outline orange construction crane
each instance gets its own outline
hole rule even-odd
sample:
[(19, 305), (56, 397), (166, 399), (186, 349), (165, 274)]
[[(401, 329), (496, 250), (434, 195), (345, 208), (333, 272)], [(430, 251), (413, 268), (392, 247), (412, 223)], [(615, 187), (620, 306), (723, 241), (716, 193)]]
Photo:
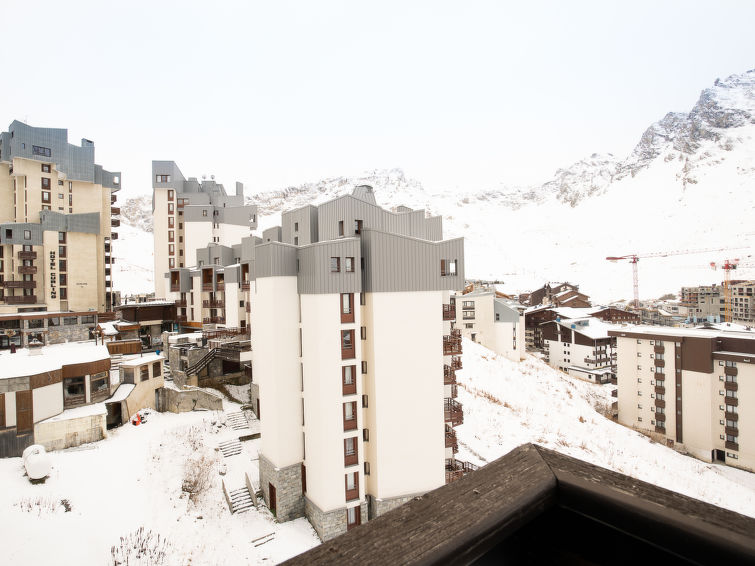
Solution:
[(725, 305), (724, 316), (724, 322), (732, 322), (731, 296), (731, 290), (730, 286), (731, 282), (731, 271), (736, 269), (739, 267), (751, 267), (755, 264), (747, 263), (741, 263), (739, 258), (734, 259), (725, 259), (722, 263), (710, 262), (710, 266), (714, 270), (718, 268), (724, 270), (724, 301)]
[(629, 254), (621, 256), (612, 256), (606, 257), (606, 260), (614, 262), (622, 260), (627, 260), (632, 264), (633, 274), (634, 308), (639, 309), (638, 263), (641, 258), (666, 257), (680, 255), (703, 253), (717, 251), (723, 251), (740, 248), (736, 247), (732, 248), (726, 247), (721, 248), (711, 248), (692, 250), (676, 250), (664, 252), (654, 252), (643, 254)]

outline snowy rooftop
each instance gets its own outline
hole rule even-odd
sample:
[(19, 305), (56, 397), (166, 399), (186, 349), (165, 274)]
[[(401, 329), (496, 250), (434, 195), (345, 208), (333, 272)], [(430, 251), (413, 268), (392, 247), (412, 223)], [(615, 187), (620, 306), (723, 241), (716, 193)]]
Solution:
[(175, 301), (171, 300), (151, 300), (153, 301), (142, 302), (124, 303), (115, 308), (117, 309), (123, 307), (130, 307), (153, 306), (171, 306), (175, 304)]
[(587, 316), (583, 318), (557, 321), (562, 327), (569, 329), (573, 328), (577, 332), (586, 336), (592, 339), (608, 338), (608, 330), (620, 330), (622, 327), (618, 325), (607, 323), (599, 319)]
[(140, 366), (147, 363), (151, 363), (165, 359), (163, 355), (153, 354), (148, 355), (140, 356), (124, 361), (120, 362), (120, 367), (131, 368)]
[(105, 345), (96, 345), (92, 342), (79, 342), (46, 346), (33, 350), (28, 348), (18, 349), (14, 355), (7, 351), (0, 352), (0, 379), (32, 375), (60, 369), (64, 365), (92, 362), (111, 358)]
[(76, 419), (89, 416), (106, 414), (107, 410), (104, 402), (101, 402), (65, 410), (62, 412), (41, 422), (52, 422)]
[[(689, 328), (675, 327), (640, 325), (629, 325), (616, 329), (622, 332), (627, 332), (633, 334), (662, 335), (667, 336), (698, 337), (710, 338), (716, 335), (715, 329), (721, 331), (720, 329)], [(755, 340), (755, 334), (751, 331), (737, 331), (725, 330), (724, 332), (735, 337)]]
[(168, 339), (170, 344), (177, 344), (184, 340), (194, 341), (195, 340), (201, 339), (203, 333), (199, 332), (193, 332), (191, 333), (186, 333), (180, 334), (170, 335)]

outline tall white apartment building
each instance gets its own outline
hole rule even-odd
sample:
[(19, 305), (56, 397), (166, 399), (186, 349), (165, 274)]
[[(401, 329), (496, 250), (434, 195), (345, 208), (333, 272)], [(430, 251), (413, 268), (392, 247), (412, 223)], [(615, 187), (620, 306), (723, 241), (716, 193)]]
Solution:
[(701, 329), (650, 327), (631, 327), (608, 332), (617, 339), (618, 359), (617, 377), (618, 393), (618, 419), (620, 423), (640, 430), (668, 445), (706, 461), (720, 462), (755, 472), (755, 333)]
[(156, 297), (167, 297), (170, 291), (166, 286), (166, 280), (162, 275), (173, 269), (197, 267), (197, 251), (213, 244), (230, 246), (239, 243), (242, 238), (250, 236), (252, 230), (256, 228), (257, 206), (244, 204), (243, 184), (236, 182), (235, 195), (228, 195), (224, 187), (213, 179), (200, 181), (192, 177), (186, 180), (174, 161), (152, 161), (153, 194), (155, 289)]
[(460, 294), (455, 297), (455, 316), (456, 328), (460, 329), (462, 336), (476, 342), (513, 361), (521, 361), (525, 355), (525, 331), (524, 316), (512, 301), (497, 296), (495, 289), (481, 288), (465, 294)]
[(253, 252), (250, 289), (254, 379), (259, 384), (261, 435), (259, 459), (260, 481), (265, 500), (280, 521), (306, 515), (323, 541), (445, 483), (448, 470), (456, 470), (453, 425), (462, 422), (462, 407), (455, 399), (455, 370), (461, 367), (461, 337), (452, 327), (450, 291), (464, 287), (464, 239), (442, 240), (442, 219), (403, 207), (396, 213), (377, 207), (371, 187), (360, 186), (354, 192), (318, 206), (308, 206), (283, 213), (281, 226), (265, 232)]
[(37, 311), (111, 311), (114, 305), (111, 271), (111, 247), (118, 234), (110, 230), (120, 222), (110, 214), (119, 214), (119, 209), (111, 207), (121, 186), (120, 173), (106, 171), (94, 161), (94, 142), (82, 138), (80, 147), (69, 143), (67, 129), (36, 128), (14, 120), (6, 132), (0, 133), (0, 314)]

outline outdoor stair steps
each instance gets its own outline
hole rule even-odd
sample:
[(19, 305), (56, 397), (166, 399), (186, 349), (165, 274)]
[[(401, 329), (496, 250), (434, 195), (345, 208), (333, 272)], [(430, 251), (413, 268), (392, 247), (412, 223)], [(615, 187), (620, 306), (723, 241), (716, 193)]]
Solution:
[(236, 455), (241, 453), (242, 449), (241, 442), (237, 439), (234, 439), (219, 443), (219, 448), (224, 457), (228, 457)]
[(246, 511), (253, 507), (254, 505), (251, 495), (249, 492), (247, 487), (232, 490), (228, 493), (231, 503), (231, 510), (234, 514)]
[(236, 412), (230, 413), (227, 414), (227, 423), (232, 429), (237, 430), (241, 430), (249, 428), (249, 424), (246, 416), (241, 410)]
[(118, 369), (120, 368), (120, 365), (123, 360), (123, 358), (122, 354), (111, 354), (110, 359), (111, 357), (111, 370)]
[(185, 370), (185, 374), (188, 376), (197, 374), (210, 364), (210, 363), (215, 357), (217, 353), (217, 349), (213, 348), (204, 356), (193, 365)]

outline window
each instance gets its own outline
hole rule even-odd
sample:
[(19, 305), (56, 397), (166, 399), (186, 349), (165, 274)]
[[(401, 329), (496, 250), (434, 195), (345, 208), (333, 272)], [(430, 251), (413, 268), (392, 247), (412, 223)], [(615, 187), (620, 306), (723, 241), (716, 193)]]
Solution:
[(353, 430), (357, 428), (356, 406), (356, 402), (348, 402), (343, 404), (344, 431)]
[(66, 247), (64, 246), (59, 246), (59, 248), (58, 253), (59, 257), (64, 258), (66, 257)]
[(152, 364), (153, 372), (153, 377), (157, 377), (161, 375), (161, 362), (155, 362)]
[(728, 413), (732, 413), (734, 414), (738, 413), (738, 407), (734, 405), (728, 405), (728, 403), (725, 407), (725, 411)]
[(90, 395), (94, 401), (96, 397), (103, 398), (107, 396), (109, 392), (109, 377), (108, 372), (102, 372), (91, 376), (90, 381)]
[(168, 202), (168, 214), (173, 214), (175, 210), (174, 207), (174, 203), (170, 202), (169, 204)]
[(51, 182), (50, 178), (45, 177), (41, 177), (41, 186), (43, 190), (50, 190), (51, 186)]
[(64, 317), (63, 322), (64, 325), (74, 325), (78, 324), (78, 322), (77, 317)]
[(149, 378), (149, 370), (147, 365), (140, 367), (140, 381), (147, 381)]
[(360, 326), (360, 336), (361, 340), (365, 340), (367, 339), (366, 334), (366, 327), (362, 326), (361, 328)]
[(295, 222), (294, 225), (294, 231), (297, 231), (297, 233), (299, 229), (299, 225), (298, 222)]
[(343, 395), (348, 395), (356, 393), (356, 382), (355, 378), (356, 370), (356, 366), (352, 365), (348, 366), (342, 366), (342, 391)]
[(173, 201), (174, 199), (174, 190), (168, 190), (168, 200)]
[(366, 304), (366, 294), (364, 293), (360, 293), (360, 305), (365, 306)]
[(170, 242), (174, 242), (174, 236), (175, 232), (172, 230), (171, 229), (168, 233), (168, 241)]
[(361, 364), (361, 373), (363, 374), (367, 374), (367, 363), (366, 361), (362, 361)]
[(156, 182), (159, 183), (167, 183), (171, 181), (171, 176), (169, 175), (156, 175)]
[(368, 440), (369, 442), (369, 429), (365, 429), (367, 428), (363, 429), (363, 441), (367, 442)]
[(58, 235), (58, 241), (63, 244), (66, 243), (66, 232), (59, 232)]
[(95, 316), (93, 315), (83, 315), (81, 318), (81, 323), (84, 324), (93, 324), (95, 321)]
[(338, 257), (331, 257), (330, 260), (330, 271), (331, 273), (340, 272), (340, 258)]
[(351, 437), (344, 439), (344, 466), (350, 466), (358, 464), (357, 441), (357, 437)]
[(359, 487), (358, 472), (351, 472), (346, 474), (345, 478), (346, 490), (346, 500), (348, 501), (358, 499), (359, 495)]
[(294, 245), (298, 246), (299, 244), (299, 240), (298, 236), (296, 237), (294, 237)]
[(62, 286), (66, 286), (67, 284), (67, 274), (59, 274), (59, 285)]
[(362, 408), (368, 408), (368, 395), (364, 394), (366, 395), (362, 395)]
[(58, 265), (59, 263), (59, 271), (67, 271), (67, 260), (59, 260)]
[(42, 202), (46, 203), (50, 203), (51, 201), (51, 193), (46, 191), (43, 191), (42, 194)]
[(725, 392), (725, 396), (731, 398), (736, 398), (738, 397), (737, 392), (736, 390), (726, 390)]
[(472, 323), (466, 323), (465, 326), (466, 329), (472, 329), (474, 328), (474, 324)]
[(51, 149), (45, 147), (33, 145), (32, 147), (33, 153), (33, 155), (35, 155), (47, 157), (51, 157)]
[(345, 330), (341, 331), (342, 337), (341, 341), (342, 343), (342, 359), (351, 359), (355, 357), (354, 340), (354, 330)]
[(643, 342), (639, 339), (637, 339), (637, 344), (641, 344)]
[(30, 240), (31, 238), (31, 231), (29, 230), (24, 230), (24, 240)]
[(346, 257), (345, 260), (345, 272), (354, 272), (354, 258), (352, 257)]
[(347, 531), (354, 527), (358, 526), (361, 522), (360, 511), (360, 507), (352, 507), (346, 510), (347, 526)]
[(85, 378), (83, 377), (65, 378), (63, 381), (63, 391), (64, 407), (69, 407), (85, 403)]
[(49, 173), (51, 172), (51, 168), (50, 164), (42, 164), (41, 167), (41, 171), (44, 173)]
[(174, 255), (175, 253), (175, 245), (173, 244), (169, 244), (169, 255)]
[(364, 462), (364, 474), (366, 475), (370, 475), (370, 467), (369, 462)]
[(363, 221), (361, 220), (355, 220), (354, 225), (354, 233), (357, 234), (361, 234), (363, 226)]
[(207, 217), (207, 210), (203, 210), (202, 212), (202, 216), (205, 217)]
[(170, 269), (174, 269), (175, 267), (175, 259), (173, 258), (169, 258), (169, 267)]
[(174, 228), (174, 224), (175, 220), (174, 217), (168, 217), (168, 227), (170, 228)]
[(339, 221), (338, 224), (338, 236), (343, 236), (344, 234), (344, 223), (343, 221)]

